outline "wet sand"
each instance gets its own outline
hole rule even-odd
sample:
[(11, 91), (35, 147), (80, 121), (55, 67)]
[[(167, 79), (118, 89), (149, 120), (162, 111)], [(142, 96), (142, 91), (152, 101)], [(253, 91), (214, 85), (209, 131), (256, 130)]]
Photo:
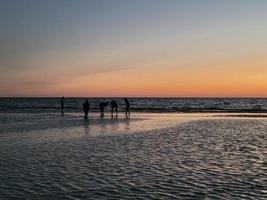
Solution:
[(267, 155), (267, 119), (263, 117), (232, 115), (215, 116), (217, 114), (134, 114), (128, 119), (121, 115), (116, 119), (111, 119), (109, 115), (102, 119), (92, 113), (89, 120), (84, 120), (80, 114), (68, 114), (62, 118), (60, 115), (52, 113), (42, 114), (30, 114), (26, 113), (16, 114), (0, 114), (1, 121), (0, 136), (0, 193), (2, 198), (9, 199), (164, 199), (266, 199)]
[(264, 114), (232, 114), (228, 115), (230, 114), (221, 115), (217, 115), (217, 117), (234, 117), (249, 118), (266, 118), (267, 116), (267, 114), (263, 113)]

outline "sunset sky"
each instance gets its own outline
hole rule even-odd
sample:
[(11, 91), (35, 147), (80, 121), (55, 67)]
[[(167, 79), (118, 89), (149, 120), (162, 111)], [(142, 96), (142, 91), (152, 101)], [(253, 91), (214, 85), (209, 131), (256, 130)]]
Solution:
[(0, 0), (0, 96), (140, 96), (205, 97), (241, 97), (246, 96), (267, 97), (267, 0), (261, 0), (90, 0)]

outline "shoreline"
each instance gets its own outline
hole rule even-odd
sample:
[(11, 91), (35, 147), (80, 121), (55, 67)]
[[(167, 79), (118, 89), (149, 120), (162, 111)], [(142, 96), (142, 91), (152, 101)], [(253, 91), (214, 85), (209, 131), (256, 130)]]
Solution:
[[(136, 109), (132, 108), (130, 113), (136, 114), (140, 113), (141, 114), (147, 113), (160, 114), (192, 114), (205, 113), (218, 114), (225, 113), (230, 114), (228, 113), (239, 114), (266, 114), (267, 116), (267, 110), (249, 110), (251, 109), (243, 110), (245, 109), (239, 110), (200, 110), (202, 109), (196, 110), (179, 110), (173, 111), (169, 110), (157, 109)], [(0, 109), (0, 113), (18, 113), (22, 112), (27, 113), (27, 112), (34, 113), (41, 113), (39, 112), (48, 113), (60, 113), (61, 109), (59, 108), (13, 108), (9, 109)], [(83, 113), (83, 112), (82, 108), (65, 108), (63, 113)], [(91, 108), (88, 113), (92, 113), (94, 114), (99, 113), (99, 109), (95, 108)], [(110, 110), (109, 108), (105, 110), (105, 114), (110, 114)], [(118, 110), (118, 113), (122, 113), (121, 114), (125, 112), (124, 110)]]
[[(252, 110), (201, 110), (193, 110), (181, 111), (183, 110), (177, 111), (167, 111), (143, 110), (136, 110), (132, 109), (131, 112), (133, 114), (144, 114), (148, 113), (157, 114), (232, 114), (233, 117), (237, 114), (244, 114), (244, 115), (248, 114), (253, 115), (253, 114), (258, 115), (267, 115), (267, 110), (262, 111)], [(17, 108), (18, 109), (0, 109), (0, 114), (13, 113), (59, 113), (61, 109), (53, 109), (45, 108), (47, 109), (33, 108), (25, 108), (21, 109)], [(72, 114), (73, 113), (79, 113), (83, 114), (83, 113), (82, 109), (65, 109), (64, 113), (68, 114), (68, 113)], [(96, 109), (92, 109), (94, 110), (89, 111), (89, 113), (96, 114), (100, 112)], [(104, 114), (109, 115), (110, 114), (110, 110), (106, 110)], [(122, 114), (125, 112), (120, 110), (119, 109), (118, 113)]]

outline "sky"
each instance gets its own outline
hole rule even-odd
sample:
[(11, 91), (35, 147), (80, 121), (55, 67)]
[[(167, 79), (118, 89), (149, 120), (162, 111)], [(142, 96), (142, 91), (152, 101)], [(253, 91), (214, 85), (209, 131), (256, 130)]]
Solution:
[(150, 0), (19, 0), (0, 0), (0, 96), (28, 96), (32, 97), (61, 96), (77, 96), (100, 97), (112, 96), (159, 97), (267, 97), (267, 0), (261, 0)]

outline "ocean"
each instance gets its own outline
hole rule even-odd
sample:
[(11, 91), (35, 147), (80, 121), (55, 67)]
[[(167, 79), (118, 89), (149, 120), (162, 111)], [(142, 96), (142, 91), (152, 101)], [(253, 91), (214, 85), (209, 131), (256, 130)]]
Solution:
[(118, 117), (111, 118), (109, 107), (104, 118), (100, 118), (97, 105), (101, 101), (112, 100), (109, 98), (89, 99), (92, 109), (87, 120), (83, 118), (82, 105), (84, 98), (65, 98), (65, 115), (61, 116), (58, 98), (0, 98), (0, 199), (17, 199), (21, 200), (36, 199), (68, 199), (72, 200), (103, 199), (143, 199), (220, 200), (267, 200), (267, 128), (266, 99), (201, 99), (129, 98), (132, 112), (130, 117), (126, 118), (123, 112), (124, 106), (123, 99), (117, 99), (120, 111)]
[[(267, 98), (129, 98), (131, 105), (131, 110), (138, 112), (155, 112), (159, 113), (170, 112), (267, 112)], [(57, 111), (60, 106), (60, 98), (0, 98), (0, 111), (4, 112), (13, 111), (18, 112), (23, 111), (32, 112), (36, 111), (38, 112)], [(82, 105), (85, 98), (71, 98), (65, 97), (65, 109), (70, 112), (78, 112), (82, 110)], [(121, 111), (125, 108), (124, 102), (122, 98), (88, 98), (91, 106), (91, 111), (94, 112), (98, 111), (98, 106), (99, 102), (104, 101), (109, 101), (114, 100), (118, 102), (119, 106), (119, 110)]]

